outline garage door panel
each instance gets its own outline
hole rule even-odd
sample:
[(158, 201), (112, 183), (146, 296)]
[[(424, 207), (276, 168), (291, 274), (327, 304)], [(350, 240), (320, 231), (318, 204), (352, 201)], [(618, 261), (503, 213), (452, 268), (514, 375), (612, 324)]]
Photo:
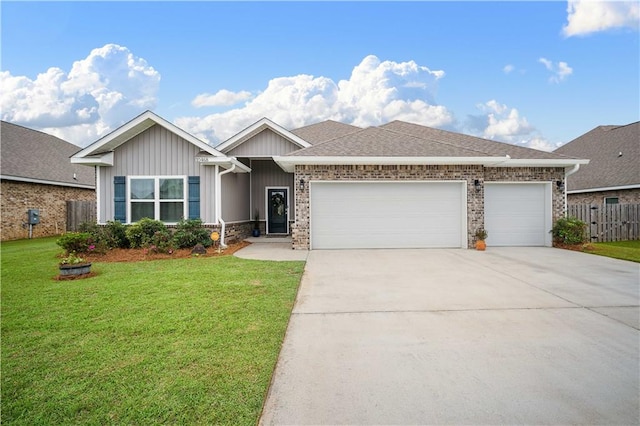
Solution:
[(386, 183), (370, 183), (366, 182), (352, 183), (323, 182), (311, 184), (310, 217), (312, 248), (413, 248), (436, 247), (461, 247), (461, 237), (462, 207), (464, 203), (461, 183), (426, 183), (422, 182)]
[(547, 235), (550, 219), (550, 201), (546, 183), (534, 184), (494, 184), (486, 183), (485, 188), (485, 227), (489, 235), (486, 242), (490, 246), (543, 246), (548, 245), (549, 239)]

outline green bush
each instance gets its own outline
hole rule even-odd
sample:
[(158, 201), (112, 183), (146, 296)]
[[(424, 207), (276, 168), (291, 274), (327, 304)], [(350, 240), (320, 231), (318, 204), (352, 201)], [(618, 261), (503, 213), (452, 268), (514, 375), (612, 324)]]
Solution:
[(555, 242), (572, 245), (581, 244), (587, 242), (586, 233), (586, 223), (574, 217), (560, 218), (554, 226), (551, 231)]
[(79, 225), (78, 231), (91, 234), (97, 247), (98, 246), (105, 249), (104, 250), (116, 248), (129, 248), (129, 241), (126, 235), (126, 226), (119, 222), (115, 221), (108, 221), (105, 226), (100, 226), (95, 223), (90, 222), (86, 222)]
[(156, 232), (168, 230), (162, 222), (148, 218), (144, 218), (139, 221), (127, 227), (125, 232), (131, 248), (141, 248), (148, 245), (150, 243)]
[(70, 232), (63, 235), (57, 240), (57, 244), (61, 247), (68, 253), (84, 253), (88, 252), (90, 246), (95, 242), (90, 233), (82, 232)]
[(148, 243), (144, 246), (152, 253), (160, 253), (171, 254), (175, 249), (171, 232), (165, 229), (165, 230), (158, 231), (150, 238)]
[(183, 219), (178, 222), (176, 230), (173, 236), (173, 239), (176, 247), (181, 248), (193, 248), (196, 244), (201, 244), (206, 247), (210, 247), (212, 243), (209, 232), (204, 228), (202, 220), (196, 219), (185, 220)]
[(129, 241), (127, 237), (126, 232), (127, 227), (120, 222), (116, 221), (108, 221), (105, 227), (102, 228), (104, 237), (106, 243), (109, 248), (129, 248)]

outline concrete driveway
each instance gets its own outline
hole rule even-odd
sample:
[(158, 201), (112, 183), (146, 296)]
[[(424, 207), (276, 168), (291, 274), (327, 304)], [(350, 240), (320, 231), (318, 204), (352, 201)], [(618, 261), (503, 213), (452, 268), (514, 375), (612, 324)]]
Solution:
[(310, 251), (305, 273), (260, 423), (265, 425), (278, 424), (636, 424), (640, 423), (640, 264), (551, 248), (488, 248), (486, 252), (467, 250), (386, 250)]

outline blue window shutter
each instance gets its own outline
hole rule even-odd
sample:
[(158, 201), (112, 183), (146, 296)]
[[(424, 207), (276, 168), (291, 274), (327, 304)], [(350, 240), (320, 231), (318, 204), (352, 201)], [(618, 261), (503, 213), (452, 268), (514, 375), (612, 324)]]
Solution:
[(188, 176), (188, 212), (189, 219), (200, 219), (200, 176)]
[(126, 180), (125, 176), (114, 176), (114, 221), (118, 221), (122, 223), (126, 223)]

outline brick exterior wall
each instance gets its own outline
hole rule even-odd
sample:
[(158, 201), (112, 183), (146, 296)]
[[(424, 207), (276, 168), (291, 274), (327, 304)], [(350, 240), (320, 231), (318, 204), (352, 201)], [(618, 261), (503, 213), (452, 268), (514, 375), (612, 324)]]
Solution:
[(33, 238), (59, 235), (66, 231), (66, 200), (94, 201), (96, 197), (94, 190), (14, 181), (2, 180), (0, 184), (1, 196), (1, 241), (28, 238), (29, 232), (28, 225), (23, 226), (27, 220), (27, 209), (40, 209), (40, 223), (33, 226)]
[[(479, 165), (454, 165), (450, 166), (418, 165), (410, 166), (372, 165), (299, 166), (295, 168), (295, 183), (302, 179), (306, 182), (306, 190), (301, 192), (296, 185), (295, 193), (296, 213), (296, 222), (292, 227), (292, 241), (294, 249), (310, 249), (309, 196), (309, 181), (339, 181), (378, 180), (409, 181), (424, 180), (443, 181), (450, 180), (467, 182), (467, 241), (470, 248), (474, 245), (474, 235), (477, 229), (484, 227), (484, 182), (553, 182), (564, 179), (564, 168), (523, 167), (505, 168), (485, 168)], [(554, 222), (564, 215), (564, 192), (554, 184), (552, 188), (552, 217)], [(477, 178), (481, 182), (480, 188), (476, 190), (474, 182)]]
[(579, 204), (600, 205), (604, 204), (604, 197), (619, 197), (619, 204), (640, 204), (640, 188), (635, 188), (633, 189), (611, 191), (603, 191), (583, 193), (569, 194), (567, 196), (569, 204)]

